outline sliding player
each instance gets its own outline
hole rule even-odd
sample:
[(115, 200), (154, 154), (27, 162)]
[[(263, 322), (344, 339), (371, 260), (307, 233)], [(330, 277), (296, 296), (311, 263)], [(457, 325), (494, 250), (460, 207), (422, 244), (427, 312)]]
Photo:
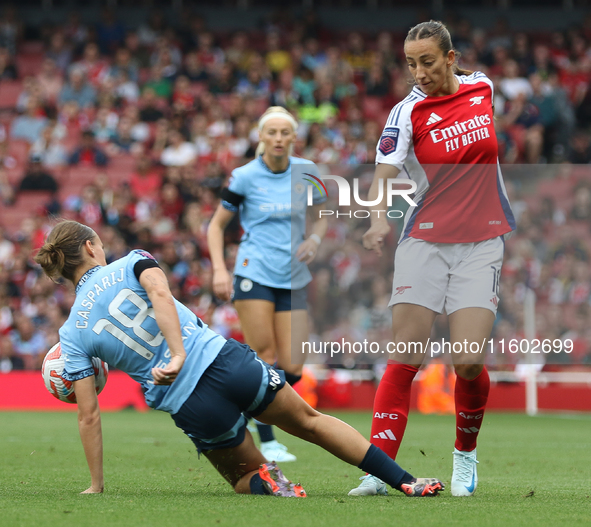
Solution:
[(79, 430), (91, 476), (91, 485), (84, 493), (102, 493), (104, 488), (101, 421), (91, 358), (95, 356), (128, 374), (141, 384), (148, 406), (170, 413), (176, 425), (184, 431), (238, 493), (269, 494), (280, 496), (305, 497), (303, 488), (288, 481), (274, 462), (268, 462), (255, 446), (242, 413), (247, 411), (264, 423), (277, 425), (287, 432), (319, 445), (341, 459), (375, 475), (409, 496), (435, 495), (444, 487), (437, 479), (415, 479), (379, 449), (368, 442), (355, 430), (340, 420), (319, 413), (306, 404), (285, 381), (285, 374), (262, 361), (246, 346), (224, 338), (212, 331), (186, 307), (173, 298), (165, 274), (150, 254), (140, 250), (133, 251), (127, 256), (107, 265), (102, 241), (92, 229), (74, 221), (64, 221), (54, 227), (35, 258), (49, 277), (62, 277), (72, 282), (76, 289), (76, 297), (67, 321), (60, 330), (61, 349), (65, 359), (64, 378), (73, 382), (77, 401)]

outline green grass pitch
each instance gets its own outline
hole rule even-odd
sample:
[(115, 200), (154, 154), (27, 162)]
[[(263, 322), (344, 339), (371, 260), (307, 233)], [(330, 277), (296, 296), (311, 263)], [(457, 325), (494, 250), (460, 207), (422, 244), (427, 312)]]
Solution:
[[(202, 456), (199, 460), (190, 441), (175, 427), (170, 417), (163, 413), (127, 411), (103, 414), (106, 489), (104, 495), (78, 495), (90, 482), (77, 429), (75, 413), (0, 413), (0, 523), (3, 527), (75, 525), (80, 526), (189, 526), (196, 525), (229, 526), (351, 526), (362, 527), (396, 525), (539, 526), (591, 525), (591, 416), (542, 416), (533, 418), (514, 414), (486, 414), (479, 444), (479, 488), (472, 498), (452, 498), (447, 490), (438, 498), (408, 498), (391, 489), (389, 497), (349, 498), (346, 492), (357, 484), (360, 471), (343, 463), (317, 447), (279, 432), (278, 436), (298, 457), (298, 462), (282, 465), (287, 476), (304, 484), (308, 499), (286, 499), (258, 496), (237, 496)], [(398, 461), (415, 476), (438, 476), (449, 485), (454, 434), (453, 417), (412, 415)], [(371, 417), (368, 412), (335, 414), (368, 436)]]

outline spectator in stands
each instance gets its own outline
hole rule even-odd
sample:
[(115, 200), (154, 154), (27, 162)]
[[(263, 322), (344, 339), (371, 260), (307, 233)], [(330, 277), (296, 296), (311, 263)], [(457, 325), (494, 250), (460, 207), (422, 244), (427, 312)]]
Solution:
[(138, 61), (133, 58), (129, 50), (125, 47), (121, 47), (116, 52), (113, 63), (109, 69), (108, 75), (111, 77), (118, 77), (122, 72), (126, 74), (127, 78), (132, 81), (137, 83), (139, 79), (139, 70)]
[(163, 66), (159, 63), (155, 63), (150, 69), (150, 77), (144, 86), (144, 90), (152, 89), (157, 97), (169, 100), (172, 94), (172, 83), (169, 79), (164, 77), (163, 72)]
[(103, 106), (97, 110), (95, 121), (92, 123), (91, 129), (94, 135), (95, 139), (98, 143), (105, 143), (111, 140), (115, 133), (119, 118), (116, 112), (105, 106)]
[(86, 108), (94, 105), (97, 100), (97, 94), (95, 88), (87, 81), (84, 69), (78, 67), (74, 67), (70, 70), (69, 77), (69, 82), (65, 84), (60, 93), (59, 102), (62, 106), (66, 102), (75, 101), (80, 108)]
[(123, 43), (125, 36), (125, 26), (115, 18), (114, 12), (110, 9), (105, 9), (102, 15), (102, 19), (98, 24), (96, 30), (98, 44), (102, 53), (112, 53), (119, 46)]
[(23, 113), (26, 111), (27, 103), (30, 98), (35, 98), (40, 102), (35, 113), (39, 115), (44, 114), (42, 106), (42, 92), (39, 83), (35, 77), (31, 76), (28, 76), (23, 79), (22, 90), (16, 102), (16, 108), (19, 113)]
[(164, 14), (161, 10), (155, 9), (148, 15), (148, 20), (140, 25), (137, 32), (138, 39), (142, 46), (153, 47), (156, 43), (158, 37), (164, 32), (166, 25)]
[(96, 144), (95, 138), (92, 131), (87, 130), (82, 133), (81, 143), (71, 154), (68, 161), (69, 165), (78, 165), (103, 167), (108, 164), (108, 159), (106, 155)]
[(196, 149), (193, 144), (185, 140), (182, 134), (176, 130), (170, 130), (168, 137), (169, 145), (163, 151), (160, 159), (162, 164), (166, 166), (184, 166), (193, 162), (196, 157)]
[(273, 75), (275, 77), (284, 70), (291, 67), (291, 58), (289, 53), (281, 48), (280, 37), (279, 32), (273, 31), (267, 35), (266, 44), (266, 48), (267, 52), (265, 56), (265, 61), (268, 68)]
[(355, 75), (359, 75), (361, 77), (368, 72), (371, 66), (373, 57), (373, 52), (365, 49), (365, 43), (363, 38), (359, 32), (352, 32), (348, 34), (347, 45), (347, 51), (344, 58), (352, 68)]
[(527, 98), (531, 97), (532, 93), (532, 88), (529, 81), (524, 77), (520, 76), (518, 63), (514, 60), (510, 59), (504, 62), (503, 73), (504, 76), (500, 82), (500, 87), (503, 94), (509, 101), (516, 99), (518, 96), (523, 95)]
[(19, 192), (28, 191), (46, 191), (57, 192), (58, 188), (57, 182), (51, 174), (43, 169), (42, 158), (40, 154), (34, 154), (31, 158), (26, 172), (19, 184)]
[(502, 118), (503, 126), (511, 130), (514, 135), (523, 137), (524, 151), (525, 159), (527, 163), (539, 163), (542, 151), (544, 138), (544, 127), (540, 122), (539, 111), (537, 107), (527, 100), (525, 92), (520, 92), (513, 100), (508, 103), (509, 110)]
[(107, 61), (101, 57), (99, 48), (97, 44), (93, 42), (89, 42), (84, 48), (82, 60), (74, 64), (75, 67), (84, 71), (87, 81), (96, 88), (106, 79), (109, 73), (109, 65)]
[(270, 90), (270, 79), (263, 77), (264, 74), (260, 66), (254, 66), (249, 69), (246, 77), (238, 82), (236, 90), (240, 95), (248, 97), (261, 98), (265, 98), (269, 96)]
[(52, 105), (56, 103), (63, 86), (63, 77), (58, 68), (55, 61), (48, 57), (43, 62), (41, 70), (36, 78), (40, 88), (42, 99)]
[(17, 51), (17, 45), (22, 37), (24, 29), (24, 25), (18, 18), (16, 8), (12, 5), (6, 5), (4, 8), (3, 14), (0, 20), (0, 45), (6, 48), (11, 55), (15, 55)]
[(15, 329), (9, 333), (9, 339), (12, 352), (11, 362), (14, 369), (22, 369), (33, 370), (39, 368), (48, 348), (48, 344), (42, 331), (36, 329), (31, 319), (19, 313), (15, 320)]
[(11, 139), (22, 139), (32, 144), (41, 136), (41, 132), (47, 125), (47, 120), (45, 116), (40, 115), (40, 107), (39, 100), (34, 97), (29, 97), (26, 105), (26, 109), (24, 114), (14, 119), (11, 129)]
[(302, 59), (302, 64), (309, 69), (313, 71), (319, 67), (325, 64), (326, 60), (326, 55), (320, 48), (319, 41), (315, 38), (312, 37), (305, 40), (304, 45), (304, 51)]
[(125, 47), (130, 51), (132, 63), (133, 62), (137, 64), (140, 70), (150, 66), (150, 52), (140, 41), (137, 31), (128, 31), (125, 38)]
[(141, 121), (149, 123), (155, 122), (164, 117), (164, 112), (158, 107), (158, 98), (154, 89), (149, 87), (143, 89), (143, 92), (140, 101), (140, 106), (141, 108), (139, 117)]
[(153, 166), (149, 156), (142, 155), (137, 158), (136, 167), (129, 180), (129, 184), (132, 194), (139, 199), (147, 200), (152, 202), (157, 200), (162, 183), (162, 178), (159, 172)]
[(65, 73), (71, 62), (72, 58), (72, 51), (66, 41), (64, 35), (60, 30), (56, 30), (52, 35), (50, 41), (50, 46), (46, 56), (54, 61), (58, 69), (62, 74)]
[(222, 94), (227, 94), (231, 93), (235, 90), (237, 83), (237, 78), (233, 66), (229, 63), (225, 63), (220, 66), (219, 71), (209, 76), (208, 83), (208, 92), (215, 95)]
[(390, 80), (381, 61), (375, 61), (375, 60), (365, 76), (366, 95), (371, 96), (377, 96), (382, 97), (388, 94), (390, 86)]
[(176, 79), (172, 98), (173, 108), (178, 111), (190, 111), (194, 109), (195, 103), (195, 97), (191, 90), (190, 80), (185, 76), (181, 75)]
[(248, 69), (251, 59), (255, 52), (249, 42), (249, 35), (244, 31), (238, 31), (233, 36), (230, 46), (224, 50), (226, 61), (231, 64), (241, 74), (245, 73)]
[(41, 135), (32, 146), (29, 152), (31, 156), (35, 155), (41, 158), (42, 165), (47, 168), (53, 168), (65, 165), (67, 161), (67, 151), (61, 143), (64, 134), (61, 130), (62, 126), (57, 124), (55, 120), (51, 120), (48, 124), (42, 131)]
[(75, 11), (69, 13), (67, 22), (64, 28), (65, 35), (68, 40), (73, 43), (77, 52), (83, 48), (83, 44), (88, 40), (89, 32), (88, 27), (81, 22), (79, 13)]
[(136, 147), (142, 145), (138, 145), (132, 135), (132, 123), (130, 119), (126, 117), (122, 117), (119, 122), (115, 132), (111, 138), (108, 150), (110, 155), (114, 155), (134, 153), (137, 149)]
[[(344, 76), (351, 79), (353, 78), (353, 69), (350, 63), (342, 58), (340, 49), (336, 46), (328, 47), (327, 54), (327, 60), (324, 65), (315, 70), (315, 77), (318, 82), (329, 81), (336, 82), (337, 78), (341, 78)], [(342, 75), (338, 75), (340, 71)]]
[(144, 143), (150, 139), (150, 128), (148, 124), (140, 120), (140, 113), (139, 108), (135, 105), (128, 105), (123, 112), (123, 116), (129, 119), (131, 123), (131, 134), (134, 140), (141, 143)]
[(209, 78), (209, 74), (199, 60), (199, 58), (196, 52), (193, 51), (186, 54), (184, 60), (184, 65), (180, 73), (188, 78), (192, 82), (207, 82)]
[(579, 184), (575, 190), (574, 195), (574, 203), (570, 214), (570, 218), (577, 221), (586, 221), (591, 222), (591, 190), (587, 184)]
[(204, 65), (208, 72), (212, 73), (224, 63), (224, 52), (219, 48), (214, 45), (214, 36), (209, 32), (203, 31), (198, 36), (197, 54), (200, 62)]
[(591, 163), (591, 139), (587, 131), (579, 129), (573, 135), (571, 141), (571, 150), (569, 156), (569, 161), (574, 164), (586, 164)]
[(18, 78), (18, 75), (16, 67), (13, 62), (9, 52), (6, 47), (0, 47), (0, 80), (14, 80)]
[(11, 185), (6, 171), (4, 167), (0, 167), (0, 204), (7, 206), (11, 205), (15, 199), (15, 194), (14, 190), (13, 185)]

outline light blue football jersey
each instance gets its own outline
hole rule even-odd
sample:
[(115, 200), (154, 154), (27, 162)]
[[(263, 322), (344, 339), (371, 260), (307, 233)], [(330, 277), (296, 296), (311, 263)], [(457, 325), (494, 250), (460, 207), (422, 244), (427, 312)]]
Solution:
[[(236, 259), (234, 274), (250, 279), (265, 286), (284, 289), (299, 289), (305, 287), (311, 280), (311, 275), (306, 264), (299, 261), (295, 256), (298, 247), (304, 239), (306, 231), (307, 190), (310, 185), (310, 175), (318, 177), (318, 171), (316, 165), (310, 161), (292, 156), (287, 170), (282, 173), (273, 173), (260, 157), (234, 170), (228, 188), (232, 192), (245, 198), (238, 208), (223, 200), (222, 205), (230, 211), (240, 211), (240, 219), (244, 232)], [(313, 190), (313, 204), (321, 204), (326, 198), (314, 185)]]
[(152, 367), (165, 367), (170, 361), (170, 351), (154, 317), (153, 308), (146, 292), (134, 275), (134, 266), (140, 260), (154, 257), (145, 251), (135, 250), (126, 256), (104, 267), (98, 266), (88, 271), (82, 278), (76, 288), (76, 298), (66, 322), (59, 332), (62, 352), (65, 359), (64, 378), (73, 382), (94, 374), (91, 362), (91, 357), (98, 357), (111, 366), (127, 373), (142, 386), (147, 404), (153, 408), (175, 414), (192, 392), (203, 373), (218, 355), (226, 340), (211, 330), (186, 307), (175, 300), (187, 357), (182, 369), (174, 382), (169, 386), (154, 385), (151, 371)]

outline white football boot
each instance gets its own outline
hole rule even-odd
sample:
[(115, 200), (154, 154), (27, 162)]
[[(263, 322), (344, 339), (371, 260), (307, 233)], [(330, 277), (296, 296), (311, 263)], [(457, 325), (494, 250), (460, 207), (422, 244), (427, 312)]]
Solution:
[(451, 492), (452, 496), (472, 496), (476, 489), (478, 483), (476, 449), (470, 452), (460, 451), (454, 448), (453, 471), (451, 483)]

